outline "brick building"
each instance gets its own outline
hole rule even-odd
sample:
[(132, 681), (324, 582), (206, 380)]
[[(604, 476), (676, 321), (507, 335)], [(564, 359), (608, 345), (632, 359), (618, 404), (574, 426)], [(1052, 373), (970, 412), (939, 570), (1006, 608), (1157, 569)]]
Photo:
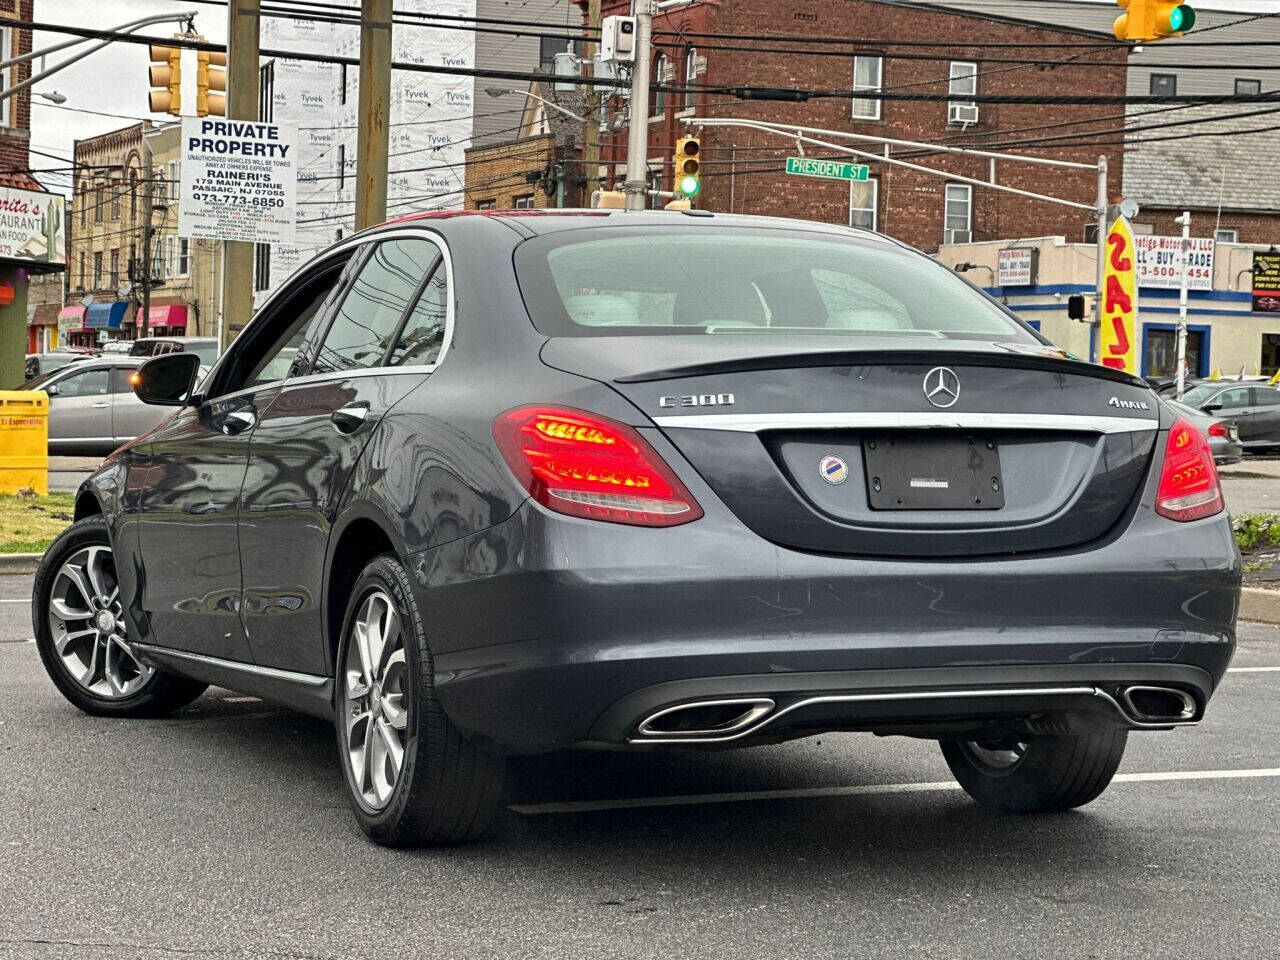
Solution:
[[(732, 0), (697, 0), (655, 16), (654, 76), (668, 83), (921, 93), (1040, 94), (1060, 96), (1121, 95), (1125, 92), (1127, 50), (1098, 47), (1101, 34), (898, 0)], [(796, 152), (795, 144), (748, 129), (706, 128), (703, 132), (703, 191), (697, 203), (707, 209), (805, 218), (872, 227), (926, 250), (935, 250), (948, 238), (982, 240), (1056, 233), (1082, 239), (1089, 214), (871, 161), (871, 181), (861, 185), (785, 175), (783, 158)], [(652, 93), (649, 155), (653, 185), (671, 189), (671, 155), (676, 138), (691, 130), (684, 120), (700, 117), (739, 117), (928, 142), (1017, 139), (1016, 130), (1075, 120), (1099, 120), (1115, 113), (1115, 105), (982, 105), (957, 117), (944, 102), (831, 97), (800, 103), (753, 101), (700, 93)], [(999, 183), (1092, 205), (1097, 181), (1087, 172), (1005, 163), (995, 166)], [(1091, 163), (1105, 152), (1111, 165), (1112, 200), (1119, 198), (1124, 150), (1113, 138), (1106, 145), (1060, 144), (1040, 155)], [(869, 39), (857, 50), (804, 42), (784, 45), (725, 39), (726, 35), (802, 35), (807, 38), (849, 36), (852, 32)], [(919, 163), (980, 181), (991, 177), (990, 161), (976, 156), (930, 155)], [(606, 137), (602, 155), (610, 178), (622, 180), (626, 129)], [(938, 41), (939, 48), (885, 44), (888, 38)], [(625, 3), (605, 3), (603, 15), (627, 13)], [(1046, 44), (1043, 48), (997, 48), (992, 43)], [(1017, 65), (992, 62), (1013, 57), (1038, 63)], [(823, 50), (824, 56), (801, 55), (796, 50)]]
[[(26, 89), (0, 103), (0, 185), (37, 190), (42, 189), (29, 174), (30, 106), (30, 90)], [(5, 21), (20, 20), (29, 22), (33, 20), (33, 0), (0, 0), (0, 60), (30, 52), (32, 48), (31, 30), (6, 25)], [(0, 79), (0, 86), (9, 87), (31, 77), (31, 63), (27, 62), (6, 69)]]

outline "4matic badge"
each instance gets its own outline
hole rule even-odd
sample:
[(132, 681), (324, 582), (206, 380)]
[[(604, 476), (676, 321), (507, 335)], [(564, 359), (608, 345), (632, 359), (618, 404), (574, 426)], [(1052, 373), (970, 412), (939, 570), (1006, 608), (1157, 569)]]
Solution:
[(1108, 401), (1108, 405), (1115, 408), (1141, 410), (1149, 410), (1150, 408), (1147, 402), (1143, 401), (1121, 399), (1113, 395)]

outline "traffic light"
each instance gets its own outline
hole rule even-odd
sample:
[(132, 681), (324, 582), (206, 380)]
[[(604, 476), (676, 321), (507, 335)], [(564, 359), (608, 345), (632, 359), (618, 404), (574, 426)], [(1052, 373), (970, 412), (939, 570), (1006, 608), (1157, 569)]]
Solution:
[(149, 71), (150, 83), (149, 106), (152, 113), (170, 113), (176, 116), (181, 113), (181, 48), (152, 44), (149, 46), (151, 66)]
[(1183, 35), (1194, 27), (1196, 18), (1193, 8), (1177, 0), (1116, 0), (1117, 4), (1127, 10), (1114, 22), (1114, 34), (1119, 40), (1145, 43)]
[(674, 191), (679, 197), (693, 198), (700, 192), (700, 138), (692, 136), (686, 136), (677, 140), (674, 157)]
[(227, 59), (225, 51), (206, 51), (202, 50), (197, 52), (196, 98), (196, 111), (198, 116), (226, 116), (226, 67)]

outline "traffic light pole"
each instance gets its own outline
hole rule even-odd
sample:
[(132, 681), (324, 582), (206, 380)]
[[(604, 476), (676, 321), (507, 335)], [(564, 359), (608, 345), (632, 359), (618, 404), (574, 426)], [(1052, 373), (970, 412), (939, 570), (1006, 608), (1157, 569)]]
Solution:
[(648, 187), (649, 93), (652, 34), (653, 0), (636, 0), (635, 14), (636, 24), (635, 58), (632, 69), (627, 158), (624, 186), (625, 208), (633, 211), (645, 209)]
[(1188, 210), (1174, 221), (1182, 227), (1180, 292), (1179, 297), (1179, 316), (1176, 337), (1176, 383), (1175, 398), (1181, 400), (1183, 396), (1185, 385), (1186, 349), (1188, 304), (1191, 214)]
[(1093, 315), (1093, 329), (1090, 336), (1090, 362), (1098, 363), (1099, 340), (1098, 333), (1101, 329), (1103, 303), (1105, 288), (1105, 265), (1107, 253), (1107, 237), (1110, 226), (1108, 222), (1108, 196), (1107, 192), (1108, 160), (1105, 155), (1100, 155), (1097, 164), (1098, 175), (1097, 198), (1097, 229), (1096, 282)]

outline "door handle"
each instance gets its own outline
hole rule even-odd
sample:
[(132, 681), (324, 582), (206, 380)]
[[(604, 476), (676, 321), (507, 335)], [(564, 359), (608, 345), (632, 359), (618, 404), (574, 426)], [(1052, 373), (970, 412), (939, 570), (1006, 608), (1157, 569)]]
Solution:
[(369, 412), (367, 404), (357, 403), (335, 410), (331, 415), (331, 420), (336, 428), (342, 433), (352, 433), (365, 423)]
[(225, 417), (222, 428), (224, 433), (231, 436), (236, 435), (254, 426), (256, 418), (252, 412), (241, 410), (230, 413)]
[(106, 402), (96, 402), (91, 405), (91, 408), (95, 409), (106, 408), (110, 406), (110, 401)]

